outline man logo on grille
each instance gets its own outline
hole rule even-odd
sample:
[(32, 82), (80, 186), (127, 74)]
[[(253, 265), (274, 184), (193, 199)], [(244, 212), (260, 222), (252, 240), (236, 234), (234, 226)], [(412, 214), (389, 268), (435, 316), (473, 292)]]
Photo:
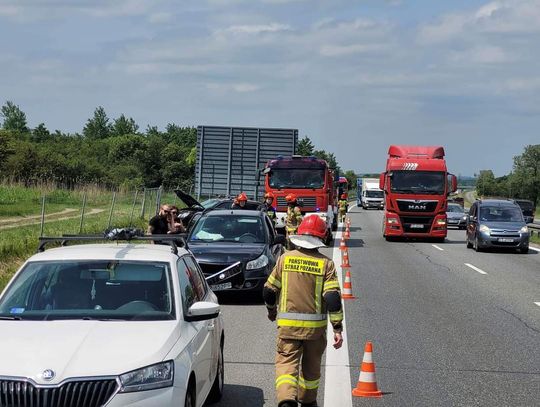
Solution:
[(55, 376), (55, 372), (54, 371), (50, 369), (45, 369), (42, 374), (42, 378), (47, 381), (51, 381)]
[(412, 171), (416, 170), (419, 164), (417, 163), (404, 163), (403, 166), (403, 170), (408, 170)]

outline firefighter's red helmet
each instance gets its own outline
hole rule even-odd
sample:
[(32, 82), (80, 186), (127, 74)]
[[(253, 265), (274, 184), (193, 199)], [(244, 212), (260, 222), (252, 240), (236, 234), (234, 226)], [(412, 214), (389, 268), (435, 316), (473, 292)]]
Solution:
[(292, 194), (288, 194), (285, 198), (287, 203), (293, 203), (297, 202), (297, 198), (295, 194), (291, 193)]
[(341, 199), (345, 200), (346, 198), (347, 200), (347, 195), (346, 194), (342, 194), (341, 197)]
[(273, 199), (275, 198), (273, 193), (269, 192), (267, 192), (264, 196), (265, 200), (266, 199), (270, 198)]
[(315, 215), (309, 215), (304, 218), (299, 227), (297, 233), (299, 235), (309, 235), (317, 237), (323, 239), (326, 237), (327, 229), (326, 223), (319, 216)]
[(241, 201), (247, 201), (248, 199), (247, 195), (243, 192), (241, 193), (237, 196), (237, 200), (240, 202)]

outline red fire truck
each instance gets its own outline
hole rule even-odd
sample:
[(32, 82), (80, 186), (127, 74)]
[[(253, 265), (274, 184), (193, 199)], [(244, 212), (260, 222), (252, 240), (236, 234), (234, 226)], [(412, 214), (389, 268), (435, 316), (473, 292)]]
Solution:
[(457, 190), (457, 177), (447, 172), (444, 148), (439, 146), (434, 147), (393, 145), (389, 147), (386, 171), (380, 175), (380, 188), (385, 192), (385, 210), (383, 224), (383, 235), (388, 241), (395, 237), (409, 237), (432, 238), (443, 242), (447, 234), (447, 226), (446, 211), (448, 194)]
[(337, 229), (337, 212), (335, 195), (337, 190), (334, 186), (334, 174), (325, 160), (313, 157), (293, 156), (291, 157), (278, 157), (267, 162), (264, 170), (265, 178), (265, 190), (274, 194), (275, 198), (274, 204), (277, 213), (276, 228), (280, 233), (285, 233), (285, 224), (287, 209), (286, 196), (291, 193), (297, 196), (301, 211), (304, 215), (317, 214), (328, 224), (327, 244), (332, 240), (332, 230)]

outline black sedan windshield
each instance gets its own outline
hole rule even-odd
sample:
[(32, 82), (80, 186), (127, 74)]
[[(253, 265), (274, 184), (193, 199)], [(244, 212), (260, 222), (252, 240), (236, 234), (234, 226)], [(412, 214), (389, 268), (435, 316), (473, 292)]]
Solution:
[(260, 218), (255, 216), (231, 215), (225, 215), (221, 216), (215, 215), (212, 215), (201, 218), (195, 227), (190, 237), (190, 242), (205, 241), (221, 241), (241, 243), (265, 243), (265, 239), (264, 226)]
[(437, 195), (442, 195), (445, 191), (445, 172), (423, 171), (393, 171), (391, 178), (391, 191), (398, 193), (436, 194)]
[(166, 263), (118, 261), (94, 261), (63, 261), (31, 262), (26, 265), (0, 301), (0, 318), (43, 320), (63, 319), (132, 320), (157, 320), (174, 319), (169, 267)]
[(459, 205), (453, 205), (449, 204), (447, 208), (447, 212), (453, 212), (460, 213), (464, 213), (464, 209)]

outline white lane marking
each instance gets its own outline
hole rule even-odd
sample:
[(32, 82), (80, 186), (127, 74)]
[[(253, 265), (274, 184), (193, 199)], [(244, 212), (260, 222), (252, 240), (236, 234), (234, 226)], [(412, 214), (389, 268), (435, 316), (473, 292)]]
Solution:
[[(352, 407), (351, 380), (349, 366), (349, 354), (347, 336), (347, 326), (346, 322), (345, 309), (343, 309), (343, 324), (345, 328), (343, 332), (343, 338), (344, 342), (341, 349), (337, 350), (333, 348), (333, 330), (331, 324), (328, 322), (327, 333), (327, 339), (325, 377), (324, 398), (324, 405), (329, 406)], [(339, 267), (341, 260), (341, 254), (339, 248), (342, 226), (335, 234), (335, 243), (333, 253), (333, 260), (336, 265), (338, 280), (339, 278), (340, 284), (343, 280), (343, 275), (341, 267)]]
[(540, 307), (540, 302), (534, 302), (536, 305)]
[(465, 263), (466, 266), (476, 271), (481, 274), (485, 275), (488, 273), (481, 269), (471, 264), (467, 263)]
[(444, 249), (435, 244), (432, 244), (433, 247), (441, 251), (444, 251)]
[(535, 247), (529, 246), (529, 249), (539, 252), (540, 252), (540, 249), (539, 249)]

